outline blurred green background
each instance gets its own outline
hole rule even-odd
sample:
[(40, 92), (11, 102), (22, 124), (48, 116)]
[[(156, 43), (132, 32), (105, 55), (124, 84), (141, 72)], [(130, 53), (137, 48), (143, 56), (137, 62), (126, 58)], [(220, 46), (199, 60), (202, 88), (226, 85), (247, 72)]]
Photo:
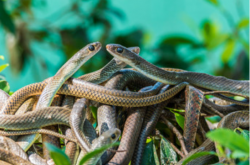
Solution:
[(4, 56), (4, 60), (0, 60), (0, 71), (4, 68), (3, 64), (10, 63), (0, 74), (9, 82), (12, 92), (24, 86), (32, 83), (41, 81), (48, 77), (53, 76), (62, 65), (76, 52), (81, 48), (90, 42), (99, 41), (103, 44), (102, 50), (83, 66), (74, 76), (77, 76), (100, 69), (113, 58), (105, 51), (105, 45), (109, 43), (116, 43), (121, 44), (127, 47), (132, 46), (139, 46), (141, 50), (140, 56), (160, 67), (170, 67), (211, 74), (224, 76), (234, 79), (249, 79), (249, 0), (177, 0), (173, 1), (169, 0), (136, 0), (63, 0), (55, 0), (51, 1), (47, 0), (0, 0), (0, 55)]

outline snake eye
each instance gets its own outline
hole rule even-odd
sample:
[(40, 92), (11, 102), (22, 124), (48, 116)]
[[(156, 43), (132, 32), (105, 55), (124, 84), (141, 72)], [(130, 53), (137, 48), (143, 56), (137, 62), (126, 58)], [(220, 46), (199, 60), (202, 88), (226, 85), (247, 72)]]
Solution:
[(117, 50), (118, 53), (122, 53), (123, 52), (123, 48), (118, 47)]
[(113, 133), (111, 136), (112, 139), (115, 139), (116, 137), (115, 133), (114, 135)]
[(95, 49), (96, 48), (92, 45), (91, 45), (87, 48), (91, 51), (94, 51)]

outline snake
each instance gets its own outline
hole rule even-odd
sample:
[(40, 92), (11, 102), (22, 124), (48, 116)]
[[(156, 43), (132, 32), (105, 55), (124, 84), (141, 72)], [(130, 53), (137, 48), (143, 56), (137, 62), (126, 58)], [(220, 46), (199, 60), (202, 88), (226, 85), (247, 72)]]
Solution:
[(89, 152), (91, 147), (89, 142), (88, 141), (85, 137), (82, 131), (81, 131), (83, 127), (84, 122), (86, 118), (86, 110), (89, 104), (89, 100), (88, 100), (84, 98), (80, 98), (82, 99), (77, 99), (73, 106), (72, 111), (70, 117), (70, 124), (72, 132), (74, 136), (78, 141), (80, 145), (81, 149), (86, 150), (84, 151)]
[(17, 116), (13, 115), (0, 115), (0, 128), (10, 130), (27, 130), (31, 129), (44, 127), (46, 126), (60, 124), (69, 126), (69, 122), (70, 110), (66, 108), (60, 107), (46, 107), (48, 108), (43, 108), (38, 111), (34, 111), (20, 115)]
[[(143, 75), (139, 74), (132, 74), (137, 72), (126, 70), (121, 72), (120, 71), (115, 74), (110, 80), (106, 82), (105, 87), (109, 88), (110, 89), (124, 89), (124, 87), (131, 84), (131, 83), (135, 83), (138, 85), (137, 86), (148, 83), (151, 84), (151, 81), (145, 81), (139, 82), (141, 81), (135, 81), (141, 76)], [(99, 106), (97, 113), (98, 125), (99, 131), (101, 134), (106, 131), (113, 128), (117, 128), (116, 115), (116, 107), (108, 106), (110, 105), (103, 105)], [(148, 90), (148, 96), (156, 94), (160, 89), (161, 89), (162, 85), (161, 83), (156, 83), (153, 87)], [(114, 153), (114, 152), (107, 151), (103, 154), (102, 159), (102, 163), (107, 163), (112, 157)]]
[[(146, 112), (142, 127), (140, 133), (139, 137), (137, 141), (134, 153), (131, 161), (131, 165), (140, 165), (142, 160), (142, 157), (144, 152), (146, 141), (147, 138), (152, 131), (155, 127), (160, 117), (162, 111), (164, 107), (168, 104), (169, 100), (167, 100), (159, 104), (151, 106), (149, 106), (147, 112)], [(168, 91), (174, 88), (169, 89), (170, 86), (169, 85), (165, 85), (161, 90), (159, 93), (164, 93), (164, 91)]]
[(29, 161), (34, 164), (37, 165), (48, 165), (45, 159), (44, 159), (37, 154), (35, 153), (33, 153), (29, 155)]
[(186, 148), (189, 153), (193, 148), (195, 144), (195, 140), (198, 126), (201, 108), (203, 100), (203, 93), (199, 90), (190, 85), (188, 85), (185, 91), (185, 98), (186, 102), (185, 113), (184, 130), (183, 135)]
[[(116, 58), (113, 58), (111, 61), (102, 68), (94, 72), (80, 76), (78, 79), (86, 81), (91, 83), (98, 84), (99, 84), (107, 80), (114, 74), (126, 66), (127, 64), (123, 62)], [(140, 50), (140, 48), (138, 47), (129, 47), (128, 49), (137, 54), (139, 54)]]
[(177, 84), (181, 82), (187, 82), (192, 85), (211, 90), (216, 91), (223, 91), (232, 93), (236, 95), (247, 97), (249, 98), (249, 81), (243, 80), (234, 80), (219, 76), (212, 76), (204, 73), (192, 72), (186, 71), (188, 72), (172, 72), (164, 70), (148, 62), (144, 59), (129, 50), (123, 46), (116, 44), (107, 44), (106, 47), (107, 51), (116, 58), (126, 63), (141, 73), (157, 81), (167, 84), (173, 85)]
[[(136, 107), (147, 106), (159, 103), (168, 99), (172, 97), (178, 93), (183, 89), (184, 89), (188, 83), (184, 82), (177, 85), (173, 88), (159, 95), (140, 98), (131, 98), (117, 97), (112, 95), (106, 94), (104, 94), (101, 86), (98, 87), (99, 92), (98, 92), (85, 88), (84, 89), (79, 86), (67, 84), (63, 84), (61, 88), (58, 90), (58, 94), (80, 97), (96, 101), (101, 103), (118, 106), (131, 107)], [(22, 101), (19, 100), (24, 100), (31, 96), (35, 95), (40, 94), (46, 85), (46, 83), (36, 83), (31, 85), (30, 85), (23, 88), (16, 92), (11, 96), (13, 98), (8, 99), (7, 104), (7, 105), (2, 112), (8, 114), (13, 114)], [(119, 93), (123, 94), (123, 92), (128, 93), (124, 91), (116, 91)], [(19, 105), (18, 105), (16, 101), (18, 101)], [(133, 92), (131, 93), (135, 93), (137, 92)]]
[[(121, 132), (119, 129), (115, 128), (113, 129), (111, 129), (107, 131), (100, 135), (97, 139), (93, 140), (93, 143), (91, 147), (91, 151), (92, 151), (106, 145), (113, 144), (117, 141), (120, 136)], [(97, 163), (101, 156), (104, 152), (103, 150), (102, 152), (90, 158), (90, 160), (89, 160), (84, 164), (89, 165), (95, 165)]]
[[(114, 164), (127, 165), (131, 160), (134, 152), (136, 141), (139, 136), (140, 131), (142, 126), (144, 115), (145, 117), (145, 112), (147, 107), (141, 107), (139, 108), (133, 108), (129, 110), (127, 119), (126, 120), (123, 131), (118, 151), (125, 151), (123, 152), (116, 152), (114, 156), (108, 163), (110, 165)], [(142, 89), (138, 92), (144, 91), (149, 89), (146, 87)]]
[(41, 108), (50, 106), (51, 103), (53, 99), (57, 92), (64, 82), (74, 74), (82, 65), (98, 52), (101, 48), (101, 43), (97, 42), (95, 42), (87, 45), (81, 49), (68, 60), (51, 79), (43, 90), (37, 104), (36, 109), (40, 109)]
[(33, 165), (32, 163), (27, 160), (26, 160), (10, 151), (0, 148), (0, 160), (2, 160), (13, 165)]

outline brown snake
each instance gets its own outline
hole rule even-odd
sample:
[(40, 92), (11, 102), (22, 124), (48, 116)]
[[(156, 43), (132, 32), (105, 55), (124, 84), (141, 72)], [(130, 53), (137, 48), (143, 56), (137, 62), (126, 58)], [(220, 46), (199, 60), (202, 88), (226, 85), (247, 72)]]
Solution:
[(106, 47), (108, 52), (118, 59), (123, 61), (137, 70), (141, 73), (157, 81), (167, 84), (175, 85), (181, 82), (187, 82), (195, 86), (211, 90), (218, 91), (222, 91), (229, 92), (236, 95), (244, 96), (249, 98), (249, 81), (240, 81), (228, 79), (224, 77), (220, 77), (212, 76), (207, 74), (194, 72), (172, 72), (166, 71), (148, 62), (142, 58), (121, 45), (115, 44), (108, 44)]

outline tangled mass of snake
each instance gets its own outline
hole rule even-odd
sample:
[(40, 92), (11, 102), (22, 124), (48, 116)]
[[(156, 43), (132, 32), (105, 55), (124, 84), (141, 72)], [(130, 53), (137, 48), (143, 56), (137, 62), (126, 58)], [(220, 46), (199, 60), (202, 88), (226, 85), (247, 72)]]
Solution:
[[(138, 55), (140, 51), (139, 47), (126, 47), (116, 44), (107, 44), (106, 49), (114, 58), (105, 66), (99, 70), (76, 78), (72, 78), (73, 74), (87, 61), (101, 49), (101, 45), (98, 41), (85, 46), (67, 61), (54, 76), (41, 82), (28, 85), (18, 90), (10, 96), (1, 89), (0, 140), (0, 164), (35, 164), (39, 165), (54, 164), (46, 144), (49, 143), (59, 148), (64, 148), (66, 154), (72, 164), (79, 164), (85, 155), (101, 147), (119, 142), (119, 146), (114, 146), (91, 157), (83, 164), (107, 164), (112, 165), (123, 164), (140, 165), (145, 157), (143, 157), (147, 140), (156, 137), (164, 138), (170, 146), (178, 159), (172, 161), (167, 157), (161, 160), (163, 164), (179, 164), (192, 155), (201, 151), (216, 151), (216, 144), (206, 137), (206, 133), (213, 129), (222, 128), (234, 129), (238, 127), (249, 130), (249, 80), (233, 80), (223, 77), (171, 68), (160, 68), (148, 62)], [(187, 164), (208, 164), (212, 159), (222, 163), (224, 158), (213, 155), (205, 155), (192, 160)], [(208, 122), (205, 117), (218, 116), (222, 118), (217, 126)], [(178, 123), (175, 113), (179, 113), (185, 120), (183, 129)], [(166, 131), (158, 129), (157, 124), (161, 125)], [(235, 96), (240, 96), (242, 100), (234, 100)], [(123, 69), (128, 65), (133, 68)], [(208, 99), (207, 95), (213, 96)]]

